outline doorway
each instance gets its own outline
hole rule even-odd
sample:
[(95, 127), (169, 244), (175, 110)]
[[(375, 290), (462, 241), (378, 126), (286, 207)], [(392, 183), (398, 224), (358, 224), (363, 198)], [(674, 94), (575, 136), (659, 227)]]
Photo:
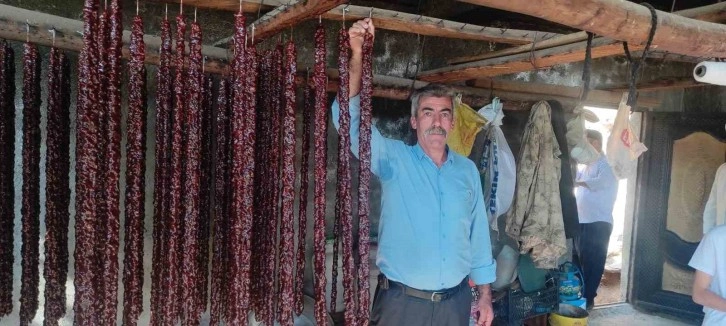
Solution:
[[(637, 172), (619, 181), (618, 192), (613, 211), (613, 228), (609, 242), (607, 259), (604, 272), (595, 302), (595, 306), (614, 304), (626, 302), (628, 286), (629, 256), (633, 226), (635, 188), (637, 176)], [(598, 116), (599, 122), (592, 122), (586, 121), (586, 128), (597, 130), (603, 135), (604, 149), (607, 153), (606, 143), (610, 136), (617, 112), (615, 108), (584, 107)], [(631, 113), (631, 123), (636, 134), (640, 134), (640, 125), (641, 113)], [(631, 171), (638, 171), (634, 167)], [(583, 167), (578, 165), (578, 169)]]

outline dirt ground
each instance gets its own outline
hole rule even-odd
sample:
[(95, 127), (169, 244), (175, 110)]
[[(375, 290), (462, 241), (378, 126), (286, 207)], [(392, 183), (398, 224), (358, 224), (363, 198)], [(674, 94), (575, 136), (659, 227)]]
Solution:
[(597, 297), (595, 299), (595, 304), (596, 306), (608, 304), (619, 303), (621, 302), (620, 275), (621, 277), (620, 271), (610, 271), (606, 269), (600, 284)]

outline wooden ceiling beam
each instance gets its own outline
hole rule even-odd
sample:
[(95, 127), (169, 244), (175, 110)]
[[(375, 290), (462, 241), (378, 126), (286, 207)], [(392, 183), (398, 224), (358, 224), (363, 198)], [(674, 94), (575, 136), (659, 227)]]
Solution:
[[(562, 102), (573, 103), (578, 102), (582, 91), (582, 87), (574, 87), (550, 84), (497, 80), (484, 78), (474, 80), (467, 82), (467, 85), (478, 88), (489, 89), (495, 93), (500, 92), (504, 92), (530, 94), (534, 94), (542, 99), (556, 99)], [(599, 90), (595, 89), (590, 91), (583, 103), (590, 106), (611, 107), (618, 105), (622, 97), (622, 91), (614, 90)], [(640, 94), (637, 103), (639, 107), (650, 108), (654, 108), (660, 105), (661, 100), (653, 96)]]
[[(425, 81), (446, 83), (486, 77), (490, 77), (551, 67), (555, 65), (581, 61), (585, 59), (586, 42), (579, 42), (531, 52), (516, 54), (452, 66), (425, 71), (419, 74), (418, 78)], [(620, 54), (623, 52), (622, 43), (604, 38), (595, 38), (592, 44), (592, 59)], [(642, 50), (642, 46), (634, 45), (630, 47), (631, 51)]]
[[(369, 7), (349, 5), (341, 5), (323, 14), (322, 18), (339, 21), (348, 20), (353, 21), (369, 17), (373, 18), (376, 29), (382, 29), (438, 37), (488, 41), (499, 43), (516, 44), (527, 44), (533, 41), (542, 41), (561, 35), (559, 34), (524, 30), (506, 29), (479, 26), (419, 15)], [(342, 15), (345, 8), (346, 14)]]
[(247, 0), (243, 1), (229, 0), (144, 0), (148, 2), (165, 3), (171, 3), (178, 4), (182, 1), (184, 6), (188, 6), (200, 8), (220, 10), (231, 11), (238, 12), (241, 4), (243, 12), (256, 13), (261, 9), (266, 10), (286, 4), (288, 1), (278, 0)]
[[(640, 83), (636, 86), (639, 93), (656, 91), (680, 89), (699, 87), (708, 86), (712, 86), (709, 84), (701, 83), (694, 80), (692, 76), (686, 77), (666, 77), (660, 78), (646, 82)], [(627, 83), (620, 83), (616, 84), (606, 85), (596, 88), (600, 90), (619, 92), (627, 91), (629, 86)]]
[[(458, 0), (460, 1), (524, 14), (544, 19), (578, 29), (591, 32), (606, 37), (635, 44), (645, 44), (651, 27), (651, 14), (650, 9), (632, 2), (619, 0), (579, 0), (574, 7), (572, 1), (562, 0), (549, 0), (546, 5), (533, 6), (530, 0)], [(674, 53), (692, 56), (726, 57), (726, 26), (718, 24), (696, 20), (661, 11), (656, 11), (658, 23), (653, 42), (653, 48)]]
[(306, 20), (319, 16), (328, 11), (347, 1), (348, 0), (292, 0), (290, 4), (286, 4), (278, 7), (269, 12), (253, 23), (255, 27), (255, 41), (264, 39), (292, 26), (296, 25)]
[[(534, 50), (549, 48), (557, 46), (587, 40), (587, 32), (579, 32), (558, 36), (544, 41), (531, 43), (524, 45), (487, 53), (477, 55), (457, 57), (449, 60), (449, 64), (457, 64), (470, 62), (508, 55), (522, 53)], [(673, 14), (685, 17), (703, 21), (718, 23), (726, 21), (726, 2), (685, 10), (673, 12)]]

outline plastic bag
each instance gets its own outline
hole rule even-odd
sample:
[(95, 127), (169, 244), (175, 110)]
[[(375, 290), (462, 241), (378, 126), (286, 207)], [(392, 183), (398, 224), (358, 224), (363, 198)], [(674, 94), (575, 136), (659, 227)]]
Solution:
[(629, 121), (630, 109), (626, 102), (628, 93), (624, 93), (620, 103), (613, 127), (613, 128), (607, 143), (607, 155), (608, 161), (612, 168), (613, 172), (617, 178), (622, 179), (627, 178), (635, 169), (637, 165), (632, 163), (644, 152), (647, 151), (646, 146), (639, 141)]
[(567, 122), (567, 130), (566, 137), (568, 145), (571, 149), (570, 152), (570, 156), (580, 164), (589, 164), (595, 162), (599, 157), (599, 152), (587, 141), (585, 130), (585, 110), (580, 110), (573, 119)]
[(516, 163), (512, 152), (500, 127), (504, 116), (499, 98), (495, 98), (491, 104), (481, 109), (477, 112), (491, 122), (485, 126), (484, 132), (487, 133), (487, 139), (481, 161), (478, 165), (480, 172), (489, 222), (492, 230), (498, 231), (497, 218), (507, 212), (511, 206), (514, 196), (516, 181)]
[(487, 122), (488, 121), (478, 114), (471, 107), (466, 104), (461, 102), (461, 98), (457, 97), (455, 100), (454, 115), (454, 126), (447, 138), (447, 143), (452, 150), (461, 155), (465, 156), (469, 156), (471, 152), (473, 144), (478, 133)]

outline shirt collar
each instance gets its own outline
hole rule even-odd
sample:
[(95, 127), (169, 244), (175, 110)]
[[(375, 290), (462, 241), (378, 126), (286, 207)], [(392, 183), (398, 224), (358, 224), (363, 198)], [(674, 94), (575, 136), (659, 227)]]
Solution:
[[(426, 154), (423, 150), (419, 143), (416, 143), (413, 148), (414, 152), (419, 159), (427, 158), (431, 160)], [(448, 145), (446, 145), (447, 158), (444, 164), (454, 163), (454, 156), (450, 149)]]

